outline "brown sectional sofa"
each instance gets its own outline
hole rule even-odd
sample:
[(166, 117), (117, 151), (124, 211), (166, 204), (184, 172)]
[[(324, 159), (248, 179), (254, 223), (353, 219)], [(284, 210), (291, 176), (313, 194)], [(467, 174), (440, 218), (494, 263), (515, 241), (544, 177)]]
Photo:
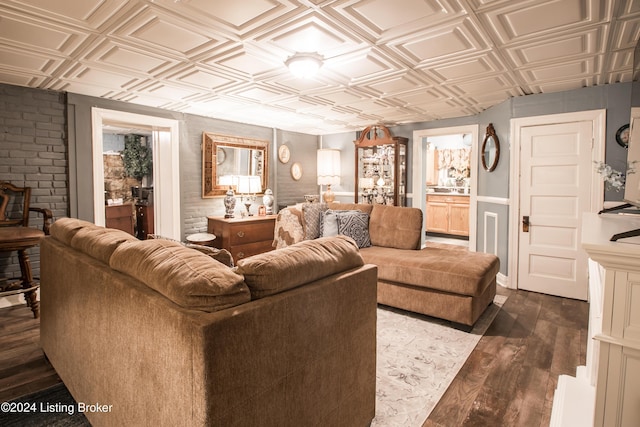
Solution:
[[(421, 209), (379, 205), (332, 203), (325, 207), (335, 211), (356, 210), (369, 214), (368, 230), (371, 246), (359, 248), (364, 261), (378, 266), (378, 303), (385, 305), (452, 321), (462, 329), (470, 329), (496, 296), (496, 276), (499, 270), (499, 260), (495, 255), (485, 253), (435, 248), (420, 249), (423, 217)], [(282, 247), (310, 237), (307, 229), (316, 227), (313, 223), (316, 219), (309, 214), (319, 210), (302, 205), (297, 207), (290, 207), (279, 214), (275, 232), (275, 246)], [(296, 225), (296, 218), (301, 219)]]
[(344, 426), (366, 426), (373, 420), (375, 408), (376, 324), (376, 266), (365, 264), (353, 240), (341, 236), (302, 242), (288, 248), (247, 258), (233, 269), (198, 251), (167, 240), (138, 241), (121, 231), (101, 228), (90, 223), (69, 218), (57, 220), (41, 244), (41, 341), (44, 352), (78, 403), (109, 405), (109, 412), (86, 414), (93, 426), (135, 425), (142, 426)]

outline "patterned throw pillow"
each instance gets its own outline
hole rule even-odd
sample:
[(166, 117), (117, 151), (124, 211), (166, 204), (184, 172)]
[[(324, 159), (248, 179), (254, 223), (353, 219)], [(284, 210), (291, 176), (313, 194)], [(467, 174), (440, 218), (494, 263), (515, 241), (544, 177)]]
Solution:
[(279, 211), (274, 232), (274, 240), (272, 246), (278, 249), (280, 249), (301, 241), (304, 240), (303, 217), (302, 211), (296, 207), (288, 207)]
[(369, 214), (359, 211), (355, 212), (337, 212), (338, 233), (350, 237), (355, 240), (359, 248), (371, 247), (371, 242), (369, 232)]
[(327, 203), (305, 203), (302, 207), (304, 223), (305, 240), (311, 240), (320, 237), (320, 232), (321, 214), (328, 209)]
[(338, 220), (337, 215), (343, 213), (358, 213), (362, 211), (356, 210), (335, 210), (327, 209), (321, 213), (320, 220), (320, 233), (319, 237), (328, 237), (335, 236), (339, 234), (338, 225)]

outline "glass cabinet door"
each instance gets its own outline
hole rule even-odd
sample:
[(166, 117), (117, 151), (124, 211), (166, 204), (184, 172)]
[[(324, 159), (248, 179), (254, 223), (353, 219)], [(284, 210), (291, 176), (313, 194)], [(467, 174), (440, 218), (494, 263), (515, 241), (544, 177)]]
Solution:
[(406, 162), (407, 158), (406, 154), (407, 148), (406, 142), (403, 144), (398, 144), (397, 153), (398, 151), (397, 160), (397, 165), (398, 171), (397, 175), (398, 179), (398, 184), (397, 191), (398, 195), (397, 206), (407, 206), (406, 193), (406, 181), (407, 173)]

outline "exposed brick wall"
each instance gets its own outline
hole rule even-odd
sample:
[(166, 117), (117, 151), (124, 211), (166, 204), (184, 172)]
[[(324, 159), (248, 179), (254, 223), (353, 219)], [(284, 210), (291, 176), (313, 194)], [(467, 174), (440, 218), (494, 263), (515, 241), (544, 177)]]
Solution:
[[(0, 180), (10, 182), (18, 186), (32, 186), (31, 206), (51, 209), (55, 218), (68, 216), (68, 194), (65, 98), (64, 93), (18, 87), (0, 84)], [(13, 278), (20, 277), (20, 270), (15, 251), (14, 253), (0, 253), (0, 277)], [(39, 276), (39, 250), (35, 248), (29, 252), (34, 276)], [(31, 220), (36, 223), (38, 215)]]

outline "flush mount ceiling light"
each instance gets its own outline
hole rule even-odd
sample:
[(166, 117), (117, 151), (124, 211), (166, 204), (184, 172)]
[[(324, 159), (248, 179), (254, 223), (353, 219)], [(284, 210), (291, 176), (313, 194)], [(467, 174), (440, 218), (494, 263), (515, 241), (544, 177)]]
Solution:
[(314, 76), (322, 65), (323, 63), (323, 57), (317, 53), (311, 53), (297, 53), (287, 59), (285, 63), (293, 75), (299, 78), (308, 78)]

